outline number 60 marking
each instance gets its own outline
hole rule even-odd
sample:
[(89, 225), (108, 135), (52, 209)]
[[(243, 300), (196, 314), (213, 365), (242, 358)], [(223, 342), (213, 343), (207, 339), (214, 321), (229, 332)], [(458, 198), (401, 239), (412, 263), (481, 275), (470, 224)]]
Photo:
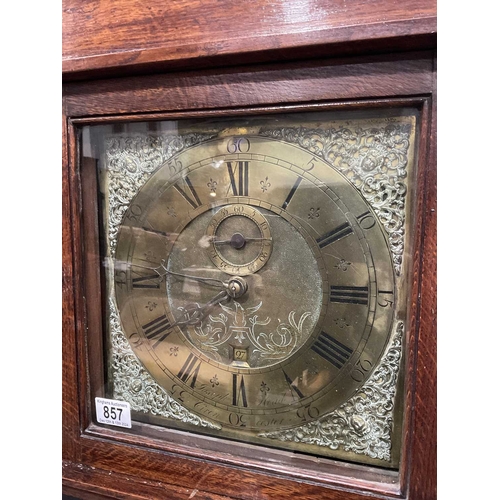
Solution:
[(228, 141), (227, 145), (227, 149), (228, 153), (232, 154), (237, 152), (244, 153), (248, 152), (250, 148), (250, 142), (247, 138), (241, 137), (243, 138), (233, 138)]

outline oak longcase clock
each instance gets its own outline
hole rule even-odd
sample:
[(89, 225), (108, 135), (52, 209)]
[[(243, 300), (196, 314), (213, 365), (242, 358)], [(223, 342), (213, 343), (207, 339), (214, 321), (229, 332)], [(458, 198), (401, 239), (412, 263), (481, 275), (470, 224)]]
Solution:
[[(382, 96), (359, 95), (359, 89), (343, 90), (337, 67), (322, 66), (322, 98), (312, 104), (319, 90), (297, 82), (300, 99), (281, 89), (272, 98), (275, 105), (261, 105), (256, 95), (238, 94), (239, 83), (221, 74), (203, 76), (212, 83), (202, 110), (197, 104), (196, 77), (182, 103), (168, 89), (181, 89), (183, 81), (165, 77), (163, 100), (148, 93), (157, 79), (143, 77), (114, 102), (106, 101), (107, 87), (68, 87), (67, 105), (75, 115), (69, 121), (73, 247), (78, 285), (75, 291), (75, 329), (81, 426), (81, 452), (101, 493), (108, 488), (104, 470), (127, 477), (144, 498), (166, 488), (166, 498), (188, 498), (195, 490), (228, 498), (267, 498), (276, 487), (276, 499), (291, 493), (307, 498), (405, 497), (412, 471), (409, 459), (415, 387), (416, 339), (419, 326), (417, 298), (422, 292), (423, 212), (429, 185), (428, 147), (431, 101), (419, 91), (428, 80), (408, 79), (409, 95), (391, 97), (391, 85), (372, 78)], [(316, 70), (293, 67), (272, 75), (276, 79), (315, 78)], [(405, 61), (414, 73), (431, 71), (428, 58)], [(219, 106), (218, 87), (237, 89), (223, 106)], [(379, 69), (400, 68), (400, 63), (373, 62)], [(94, 105), (81, 104), (81, 92), (89, 93)], [(267, 88), (266, 78), (254, 79), (261, 92)], [(147, 492), (140, 493), (140, 481), (147, 482)]]

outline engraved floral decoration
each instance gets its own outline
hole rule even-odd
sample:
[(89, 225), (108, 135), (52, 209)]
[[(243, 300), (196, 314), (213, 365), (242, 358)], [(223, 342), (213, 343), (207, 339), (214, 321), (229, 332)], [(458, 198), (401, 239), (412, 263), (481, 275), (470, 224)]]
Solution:
[(317, 218), (320, 216), (320, 208), (317, 208), (311, 207), (308, 214), (308, 219), (312, 219)]
[[(165, 136), (141, 135), (121, 137), (111, 137), (106, 140), (106, 162), (109, 185), (109, 230), (110, 253), (114, 254), (118, 229), (127, 210), (134, 196), (156, 170), (166, 162), (172, 175), (176, 174), (182, 167), (179, 161), (171, 158), (186, 148), (215, 137), (216, 133), (210, 134), (190, 133), (185, 135)], [(173, 211), (169, 215), (175, 218), (176, 214)], [(140, 212), (134, 212), (135, 216), (140, 217)]]
[(216, 181), (211, 178), (209, 179), (211, 180), (207, 183), (207, 187), (209, 187), (211, 192), (214, 193), (216, 193), (217, 187), (217, 181)]
[(214, 374), (214, 375), (210, 380), (210, 384), (211, 382), (212, 387), (218, 386), (220, 382), (219, 381), (217, 375), (218, 374)]
[(196, 335), (191, 335), (191, 339), (196, 347), (205, 352), (210, 352), (212, 357), (220, 361), (223, 360), (217, 351), (219, 347), (233, 338), (241, 344), (243, 340), (248, 339), (253, 353), (257, 354), (263, 359), (281, 360), (290, 355), (298, 345), (302, 337), (304, 321), (312, 314), (308, 312), (303, 313), (297, 323), (294, 310), (288, 314), (288, 322), (278, 321), (278, 325), (273, 329), (264, 332), (263, 328), (271, 323), (271, 318), (267, 317), (264, 321), (259, 319), (258, 315), (254, 314), (261, 308), (262, 302), (252, 307), (244, 307), (237, 302), (233, 302), (231, 306), (219, 304), (224, 312), (216, 316), (209, 315), (208, 321), (202, 323), (194, 329)]
[(391, 433), (393, 425), (393, 415), (396, 386), (402, 352), (402, 342), (404, 327), (403, 322), (398, 322), (392, 341), (377, 367), (363, 386), (354, 396), (336, 410), (318, 419), (300, 426), (280, 431), (262, 432), (258, 436), (268, 438), (327, 447), (334, 450), (341, 449), (350, 452), (367, 455), (372, 458), (390, 461), (391, 441)]
[(346, 272), (352, 264), (352, 263), (347, 261), (344, 259), (340, 259), (339, 263), (336, 265), (335, 266), (335, 267), (344, 272)]
[(268, 130), (263, 128), (259, 134), (269, 137), (294, 143), (320, 157), (351, 181), (375, 211), (388, 235), (396, 274), (400, 275), (402, 266), (404, 233), (407, 166), (412, 125), (408, 123), (390, 123), (383, 127), (363, 126), (343, 126), (326, 130), (317, 128), (291, 127)]
[(148, 301), (148, 304), (144, 307), (146, 308), (150, 311), (152, 311), (156, 308), (158, 304), (157, 303), (152, 301)]
[(268, 182), (268, 177), (266, 176), (265, 180), (262, 180), (260, 181), (261, 189), (264, 193), (265, 192), (267, 191), (270, 186), (271, 188), (271, 184), (272, 183)]
[[(113, 379), (114, 399), (129, 402), (132, 410), (170, 418), (194, 425), (216, 429), (220, 429), (220, 425), (211, 422), (191, 413), (172, 398), (152, 379), (150, 375), (143, 367), (132, 350), (130, 344), (121, 330), (120, 321), (113, 300), (109, 300), (110, 315), (111, 339), (112, 345), (110, 362), (113, 370)], [(134, 342), (132, 336), (130, 342)], [(135, 341), (140, 342), (139, 337)]]

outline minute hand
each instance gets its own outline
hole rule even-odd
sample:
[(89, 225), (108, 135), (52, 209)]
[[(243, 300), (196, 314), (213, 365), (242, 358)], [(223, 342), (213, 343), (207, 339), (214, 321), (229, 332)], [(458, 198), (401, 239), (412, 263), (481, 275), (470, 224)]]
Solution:
[(184, 274), (175, 272), (168, 270), (165, 264), (165, 260), (162, 260), (160, 266), (153, 268), (148, 266), (144, 266), (136, 264), (133, 264), (134, 267), (139, 267), (145, 269), (151, 270), (157, 273), (161, 280), (167, 275), (171, 275), (188, 279), (224, 289), (228, 287), (228, 283), (218, 279), (189, 275)]
[(163, 260), (158, 268), (152, 268), (145, 266), (136, 265), (134, 266), (153, 270), (157, 273), (161, 281), (167, 274), (204, 283), (210, 286), (213, 286), (221, 288), (232, 298), (239, 298), (247, 291), (248, 287), (246, 281), (242, 278), (237, 276), (233, 277), (227, 281), (223, 281), (218, 279), (183, 274), (170, 271), (166, 268), (165, 261)]

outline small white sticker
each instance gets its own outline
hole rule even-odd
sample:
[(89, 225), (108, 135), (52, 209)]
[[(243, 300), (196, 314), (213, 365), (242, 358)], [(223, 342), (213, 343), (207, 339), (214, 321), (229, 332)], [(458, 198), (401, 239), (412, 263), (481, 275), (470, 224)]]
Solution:
[(95, 397), (97, 420), (100, 423), (122, 427), (132, 428), (131, 417), (130, 404), (126, 402)]

